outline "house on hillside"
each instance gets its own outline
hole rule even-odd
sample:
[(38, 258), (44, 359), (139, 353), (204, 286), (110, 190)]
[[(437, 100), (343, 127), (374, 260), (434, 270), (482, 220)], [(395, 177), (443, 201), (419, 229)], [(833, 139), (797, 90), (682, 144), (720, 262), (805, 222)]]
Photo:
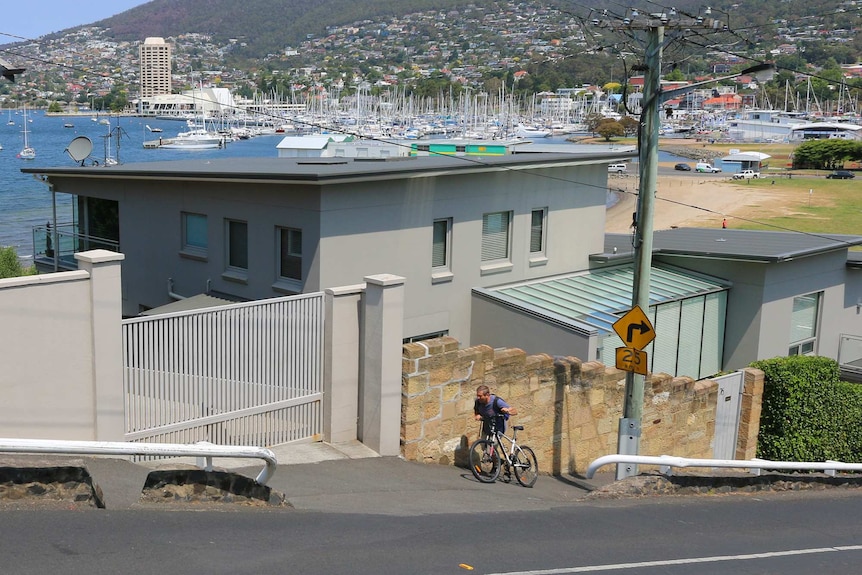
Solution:
[[(589, 254), (602, 251), (607, 191), (607, 165), (632, 158), (631, 148), (600, 148), (580, 153), (519, 153), (481, 157), (433, 156), (381, 159), (339, 158), (246, 158), (125, 164), (108, 170), (92, 167), (37, 169), (60, 199), (71, 200), (79, 217), (72, 230), (54, 227), (57, 236), (66, 233), (80, 245), (99, 239), (114, 241), (125, 257), (123, 274), (124, 316), (134, 316), (182, 298), (204, 294), (231, 300), (256, 300), (356, 283), (369, 274), (385, 272), (407, 277), (404, 328), (407, 339), (446, 334), (470, 342), (470, 289), (587, 268)], [(62, 264), (72, 259), (62, 250), (50, 254), (40, 245), (38, 263), (52, 269), (58, 253)], [(62, 246), (68, 242), (59, 236), (52, 244)]]
[[(93, 167), (25, 168), (25, 172), (40, 175), (54, 194), (72, 201), (77, 219), (71, 231), (53, 227), (55, 251), (35, 245), (36, 263), (43, 269), (63, 266), (70, 260), (69, 237), (78, 248), (109, 239), (123, 255), (123, 314), (158, 313), (162, 305), (201, 294), (228, 300), (257, 300), (353, 284), (372, 274), (391, 273), (405, 278), (403, 330), (405, 342), (450, 334), (465, 345), (480, 344), (596, 360), (613, 366), (614, 349), (622, 345), (611, 326), (631, 307), (633, 255), (630, 235), (605, 235), (608, 164), (632, 158), (632, 150), (605, 148), (572, 153), (544, 152), (532, 145), (501, 156), (433, 156), (381, 159), (337, 158), (255, 158), (127, 164), (106, 169)], [(753, 360), (796, 353), (822, 355), (862, 366), (862, 265), (848, 249), (862, 244), (862, 237), (712, 229), (677, 229), (655, 233), (649, 316), (655, 326), (656, 339), (648, 348), (651, 370), (699, 378), (747, 366)]]

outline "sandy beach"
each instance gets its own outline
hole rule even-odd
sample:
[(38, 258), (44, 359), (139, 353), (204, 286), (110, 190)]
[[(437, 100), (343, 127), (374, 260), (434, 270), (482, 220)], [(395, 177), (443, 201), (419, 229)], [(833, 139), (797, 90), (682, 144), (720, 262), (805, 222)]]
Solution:
[[(794, 205), (804, 205), (809, 200), (808, 194), (782, 189), (780, 178), (775, 178), (769, 187), (751, 186), (741, 182), (731, 182), (729, 174), (700, 174), (682, 171), (679, 175), (659, 175), (653, 226), (655, 230), (669, 229), (673, 227), (720, 227), (723, 219), (727, 218), (727, 227), (731, 228), (743, 218), (753, 220), (769, 215), (792, 214)], [(638, 179), (635, 173), (621, 175), (609, 174), (608, 186), (612, 190), (619, 190), (619, 201), (608, 209), (606, 215), (606, 233), (626, 233), (631, 231), (632, 215), (636, 211)]]

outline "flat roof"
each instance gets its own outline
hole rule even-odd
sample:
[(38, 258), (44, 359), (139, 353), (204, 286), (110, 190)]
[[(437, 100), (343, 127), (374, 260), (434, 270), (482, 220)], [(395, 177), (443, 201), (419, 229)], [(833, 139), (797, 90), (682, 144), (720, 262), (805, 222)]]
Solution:
[[(588, 326), (603, 332), (611, 333), (613, 324), (632, 306), (634, 264), (616, 266), (484, 289), (475, 287), (474, 291), (512, 306), (519, 307), (561, 323)], [(651, 267), (649, 305), (655, 305), (726, 290), (731, 286), (728, 282), (689, 271), (662, 265)]]
[[(862, 245), (862, 236), (839, 234), (814, 234), (810, 233), (710, 228), (678, 228), (653, 232), (653, 254), (676, 255), (765, 262), (780, 262), (827, 252)], [(604, 253), (591, 256), (592, 260), (607, 262), (620, 261), (634, 257), (630, 234), (606, 234)]]
[(23, 173), (76, 178), (204, 180), (227, 180), (296, 182), (332, 182), (342, 180), (368, 180), (426, 176), (438, 173), (463, 173), (534, 168), (543, 166), (606, 164), (637, 156), (635, 151), (609, 151), (603, 148), (601, 152), (565, 153), (528, 153), (497, 156), (431, 156), (377, 159), (365, 158), (250, 158), (192, 159), (133, 163), (114, 166), (32, 167), (22, 168)]

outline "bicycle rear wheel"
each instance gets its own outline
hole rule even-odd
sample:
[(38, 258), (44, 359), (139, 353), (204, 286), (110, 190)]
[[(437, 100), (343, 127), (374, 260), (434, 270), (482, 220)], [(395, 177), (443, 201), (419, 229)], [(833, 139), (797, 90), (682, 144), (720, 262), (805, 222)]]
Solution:
[(514, 470), (517, 481), (524, 487), (531, 487), (536, 483), (538, 475), (538, 466), (536, 457), (531, 448), (518, 446), (513, 456), (514, 466)]
[(478, 481), (485, 483), (491, 483), (495, 481), (499, 475), (500, 471), (500, 458), (498, 450), (494, 443), (487, 439), (481, 439), (476, 441), (471, 445), (470, 452), (470, 467), (473, 474)]

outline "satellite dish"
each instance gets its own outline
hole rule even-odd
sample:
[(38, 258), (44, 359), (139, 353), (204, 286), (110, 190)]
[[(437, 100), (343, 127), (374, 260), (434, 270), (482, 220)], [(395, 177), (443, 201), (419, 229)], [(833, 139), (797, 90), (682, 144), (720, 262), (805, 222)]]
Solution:
[(87, 136), (79, 136), (74, 138), (65, 150), (75, 162), (80, 162), (83, 166), (83, 161), (88, 157), (92, 151), (93, 147), (92, 141)]

